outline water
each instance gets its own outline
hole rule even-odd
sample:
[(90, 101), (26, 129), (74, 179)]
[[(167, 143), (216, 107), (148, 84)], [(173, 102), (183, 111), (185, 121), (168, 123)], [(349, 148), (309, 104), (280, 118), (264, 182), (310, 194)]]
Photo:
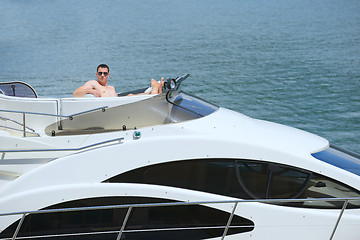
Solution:
[(184, 90), (204, 98), (218, 105), (238, 111), (250, 116), (296, 127), (325, 137), (332, 143), (352, 151), (359, 152), (360, 120), (360, 2), (356, 0), (258, 0), (224, 0), (220, 1), (202, 0), (169, 1), (165, 0), (80, 1), (70, 0), (48, 1), (44, 0), (14, 1), (0, 1), (0, 81), (18, 80), (28, 82), (43, 96), (70, 96), (76, 87), (95, 77), (96, 66), (103, 62), (110, 66), (110, 84), (114, 85), (117, 91), (125, 91), (146, 86), (151, 78), (167, 78), (190, 73), (191, 77), (184, 84)]

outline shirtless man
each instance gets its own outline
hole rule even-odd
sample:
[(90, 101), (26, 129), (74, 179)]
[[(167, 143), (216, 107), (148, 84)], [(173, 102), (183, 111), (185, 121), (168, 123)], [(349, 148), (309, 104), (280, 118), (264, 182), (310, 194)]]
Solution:
[[(73, 96), (76, 97), (82, 97), (88, 94), (92, 94), (96, 97), (117, 97), (117, 94), (113, 86), (107, 85), (108, 78), (110, 74), (109, 73), (109, 67), (105, 64), (100, 64), (97, 68), (97, 74), (96, 72), (97, 80), (98, 81), (92, 80), (91, 80), (87, 82), (82, 86), (78, 88), (73, 92)], [(162, 87), (164, 83), (163, 77), (160, 83), (159, 83), (153, 79), (152, 78), (151, 83), (152, 89), (150, 93), (143, 93), (146, 94), (157, 94), (162, 92)]]

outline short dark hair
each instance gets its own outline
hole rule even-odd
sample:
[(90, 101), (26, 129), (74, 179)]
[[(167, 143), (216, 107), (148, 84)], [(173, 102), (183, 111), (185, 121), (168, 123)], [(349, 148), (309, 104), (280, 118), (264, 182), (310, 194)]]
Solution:
[(97, 71), (98, 73), (98, 69), (101, 68), (107, 68), (109, 73), (109, 67), (105, 64), (101, 64), (97, 67)]

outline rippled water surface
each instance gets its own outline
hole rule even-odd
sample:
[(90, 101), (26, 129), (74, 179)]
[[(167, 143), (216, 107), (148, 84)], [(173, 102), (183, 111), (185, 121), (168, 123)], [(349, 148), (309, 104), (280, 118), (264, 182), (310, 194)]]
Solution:
[(85, 1), (66, 0), (58, 1), (5, 1), (0, 1), (0, 81), (18, 80), (28, 82), (43, 96), (69, 96), (76, 87), (88, 80), (95, 78), (96, 67), (100, 63), (107, 63), (110, 67), (110, 82), (119, 92), (146, 86), (151, 78), (167, 78), (190, 73), (191, 77), (184, 83), (184, 90), (206, 99), (218, 105), (238, 111), (250, 116), (296, 127), (326, 137), (331, 143), (359, 153), (360, 120), (360, 1), (354, 0), (339, 1), (331, 0), (259, 0), (224, 0), (220, 1), (202, 0), (192, 1), (188, 0), (176, 1), (159, 0)]

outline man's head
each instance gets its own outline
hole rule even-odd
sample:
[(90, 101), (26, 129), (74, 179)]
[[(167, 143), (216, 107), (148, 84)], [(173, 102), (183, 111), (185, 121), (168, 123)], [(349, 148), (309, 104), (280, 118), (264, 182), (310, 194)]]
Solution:
[(103, 86), (105, 86), (107, 85), (107, 81), (109, 76), (109, 67), (105, 64), (100, 64), (97, 68), (97, 72), (96, 74), (98, 83)]

